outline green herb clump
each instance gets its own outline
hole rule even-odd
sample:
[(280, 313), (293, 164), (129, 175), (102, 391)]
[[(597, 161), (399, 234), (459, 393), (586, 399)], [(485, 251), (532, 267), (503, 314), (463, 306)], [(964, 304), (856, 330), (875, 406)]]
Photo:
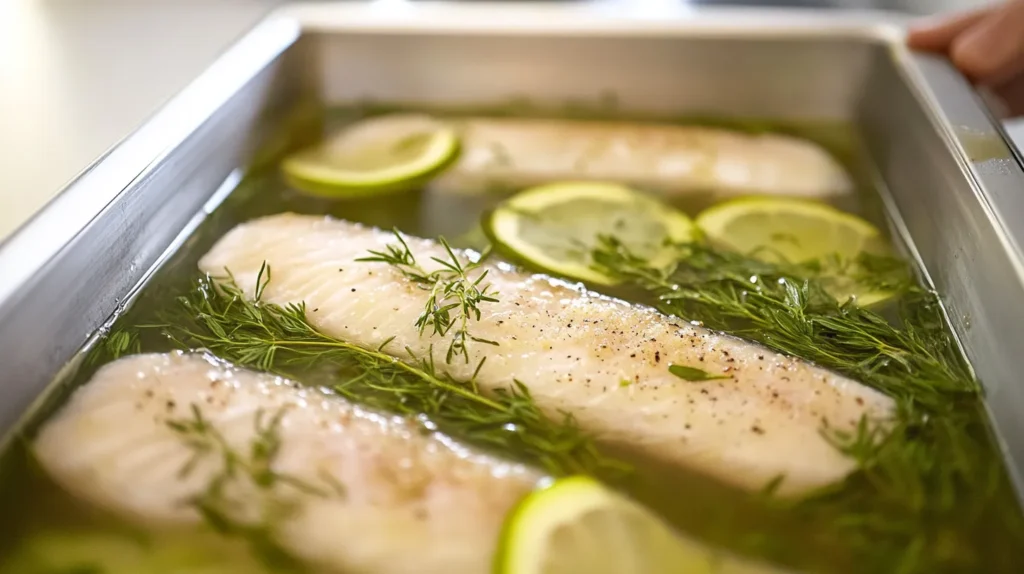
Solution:
[(584, 473), (608, 479), (617, 477), (629, 469), (622, 463), (602, 455), (590, 437), (580, 430), (570, 413), (554, 420), (540, 411), (525, 385), (516, 380), (510, 388), (484, 394), (473, 379), (460, 382), (436, 370), (431, 356), (406, 362), (398, 360), (385, 352), (394, 339), (385, 340), (377, 349), (368, 349), (319, 333), (307, 320), (304, 304), (283, 307), (261, 301), (262, 292), (271, 279), (270, 268), (264, 267), (259, 274), (254, 300), (248, 300), (231, 279), (216, 281), (206, 277), (196, 282), (191, 292), (178, 298), (174, 309), (163, 313), (163, 322), (156, 326), (180, 349), (205, 349), (234, 364), (301, 378), (303, 373), (328, 371), (326, 380), (333, 389), (353, 402), (425, 421), (426, 425), (467, 442), (511, 456), (539, 467), (556, 476)]
[[(840, 433), (824, 427), (823, 432), (835, 446), (857, 460), (860, 470), (841, 482), (797, 501), (769, 500), (817, 525), (815, 539), (801, 542), (833, 551), (819, 567), (859, 572), (1016, 572), (1024, 539), (1024, 520), (982, 411), (981, 390), (944, 324), (941, 307), (935, 294), (917, 287), (906, 265), (893, 258), (866, 255), (842, 265), (826, 262), (803, 264), (772, 263), (699, 244), (679, 245), (677, 263), (667, 268), (655, 268), (613, 238), (604, 237), (594, 255), (597, 268), (639, 291), (662, 312), (762, 343), (774, 350), (822, 365), (879, 390), (897, 401), (895, 421), (862, 420), (856, 433)], [(898, 321), (893, 322), (850, 301), (838, 303), (827, 289), (839, 269), (843, 280), (899, 292)], [(744, 550), (777, 558), (795, 554), (760, 538)]]
[(497, 342), (473, 336), (470, 332), (469, 321), (481, 319), (480, 304), (497, 302), (489, 283), (485, 283), (487, 271), (483, 271), (474, 278), (470, 274), (479, 268), (489, 251), (473, 262), (464, 263), (456, 256), (448, 242), (443, 238), (438, 238), (448, 257), (444, 259), (434, 257), (430, 258), (441, 267), (429, 273), (420, 265), (399, 231), (395, 228), (394, 233), (397, 243), (387, 245), (385, 251), (369, 251), (369, 256), (356, 260), (364, 262), (380, 262), (389, 264), (415, 285), (429, 293), (423, 310), (415, 324), (422, 335), (429, 327), (432, 335), (445, 336), (452, 331), (452, 338), (446, 353), (446, 362), (450, 363), (457, 356), (462, 356), (465, 361), (469, 361), (468, 347), (469, 341), (496, 346)]
[(265, 563), (275, 567), (297, 569), (299, 564), (277, 545), (273, 536), (274, 527), (294, 511), (298, 503), (297, 494), (319, 497), (344, 497), (344, 491), (336, 488), (326, 489), (272, 469), (280, 447), (279, 427), (286, 409), (280, 409), (272, 417), (265, 417), (262, 411), (257, 412), (254, 421), (255, 434), (247, 449), (233, 448), (210, 421), (206, 420), (198, 406), (192, 403), (189, 417), (169, 420), (165, 423), (193, 453), (179, 472), (181, 478), (189, 476), (201, 461), (211, 459), (219, 462), (219, 468), (202, 491), (186, 502), (196, 509), (208, 525), (222, 534), (239, 537), (249, 542), (253, 551)]

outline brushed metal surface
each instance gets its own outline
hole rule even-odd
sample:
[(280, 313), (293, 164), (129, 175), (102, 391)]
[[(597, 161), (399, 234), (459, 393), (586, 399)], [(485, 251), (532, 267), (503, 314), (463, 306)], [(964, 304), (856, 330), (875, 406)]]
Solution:
[(281, 103), (289, 103), (291, 92), (302, 84), (294, 82), (281, 52), (299, 38), (296, 26), (276, 23), (253, 34), (183, 92), (146, 125), (83, 174), (0, 248), (0, 429), (9, 429), (58, 371), (114, 312), (230, 172), (244, 162)]
[[(209, 82), (175, 100), (152, 122), (95, 166), (0, 249), (0, 429), (8, 429), (92, 331), (104, 323), (232, 170), (237, 169), (303, 89), (313, 86), (326, 104), (369, 98), (455, 105), (501, 102), (524, 97), (539, 105), (608, 101), (632, 112), (729, 115), (847, 121), (860, 128), (882, 180), (894, 222), (942, 296), (954, 329), (988, 391), (992, 414), (1012, 468), (1020, 477), (1024, 454), (1024, 384), (1018, 376), (1024, 352), (1024, 279), (1020, 249), (1024, 228), (1013, 218), (1024, 211), (1022, 164), (967, 83), (944, 62), (903, 49), (900, 17), (878, 13), (814, 13), (796, 10), (696, 10), (665, 19), (625, 18), (593, 6), (500, 7), (496, 6), (374, 8), (307, 4), (279, 12), (239, 44), (229, 68), (222, 61), (208, 74), (231, 74), (232, 82)], [(17, 250), (18, 243), (43, 240), (49, 249), (35, 259)], [(80, 210), (72, 225), (57, 226), (57, 213)], [(125, 157), (135, 163), (113, 169)]]
[[(861, 115), (867, 142), (894, 204), (893, 216), (900, 218), (924, 268), (941, 297), (952, 328), (986, 392), (986, 401), (1020, 495), (1024, 484), (1024, 379), (1020, 378), (1024, 360), (1024, 307), (1018, 303), (1024, 293), (1024, 254), (1021, 249), (1024, 232), (1024, 180), (1020, 155), (963, 77), (946, 60), (929, 55), (908, 55), (910, 66), (886, 68), (885, 76), (867, 91)], [(890, 76), (902, 76), (914, 90), (899, 89), (899, 79)]]

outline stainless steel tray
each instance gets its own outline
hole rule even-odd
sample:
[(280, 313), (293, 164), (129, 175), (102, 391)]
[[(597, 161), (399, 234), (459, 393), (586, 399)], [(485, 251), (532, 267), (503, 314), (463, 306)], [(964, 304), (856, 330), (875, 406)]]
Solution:
[(891, 14), (773, 10), (697, 10), (645, 20), (642, 13), (613, 13), (598, 4), (546, 6), (379, 5), (371, 6), (296, 5), (271, 15), (133, 135), (94, 164), (0, 248), (0, 429), (8, 430), (94, 331), (116, 314), (127, 297), (186, 236), (198, 220), (230, 192), (239, 171), (302, 100), (338, 102), (369, 98), (455, 105), (502, 101), (521, 95), (551, 105), (615, 94), (619, 105), (632, 111), (839, 120), (855, 123), (868, 143), (893, 225), (942, 296), (952, 325), (988, 393), (988, 403), (1016, 479), (1024, 475), (1024, 380), (1024, 270), (1020, 247), (1024, 236), (1024, 172), (1020, 158), (966, 81), (941, 59), (909, 53), (902, 45), (901, 19)]

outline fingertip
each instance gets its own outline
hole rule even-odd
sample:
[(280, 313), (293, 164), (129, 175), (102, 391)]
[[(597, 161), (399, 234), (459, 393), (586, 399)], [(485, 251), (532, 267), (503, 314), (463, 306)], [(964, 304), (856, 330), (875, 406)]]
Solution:
[(964, 75), (973, 80), (984, 78), (990, 73), (991, 61), (987, 56), (983, 48), (983, 39), (973, 35), (966, 35), (955, 39), (949, 49), (949, 59)]
[(1007, 80), (1020, 69), (1017, 48), (1021, 40), (1014, 36), (1015, 25), (1010, 25), (1004, 13), (997, 13), (968, 30), (956, 38), (949, 49), (949, 58), (958, 69), (972, 80), (983, 83), (999, 83)]
[(916, 50), (935, 51), (940, 51), (946, 48), (950, 40), (944, 35), (939, 33), (935, 28), (929, 27), (921, 27), (919, 28), (912, 28), (908, 30), (906, 38), (907, 45), (911, 48)]
[(943, 49), (952, 40), (953, 35), (946, 30), (947, 27), (944, 22), (926, 22), (913, 25), (908, 28), (906, 39), (908, 46), (914, 49), (933, 50)]
[(944, 51), (948, 50), (957, 37), (983, 19), (992, 9), (980, 9), (953, 16), (947, 16), (925, 20), (912, 26), (908, 29), (906, 41), (909, 47), (913, 49), (929, 51)]

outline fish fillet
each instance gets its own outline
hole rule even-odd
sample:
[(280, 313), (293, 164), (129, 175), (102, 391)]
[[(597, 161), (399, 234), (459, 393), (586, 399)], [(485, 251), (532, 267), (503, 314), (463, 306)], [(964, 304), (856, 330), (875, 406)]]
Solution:
[(755, 194), (801, 197), (848, 204), (855, 188), (845, 169), (824, 149), (810, 141), (779, 134), (750, 134), (711, 127), (538, 119), (470, 118), (459, 122), (462, 145), (461, 159), (440, 178), (440, 188), (471, 191), (494, 185), (518, 188), (558, 180), (613, 180), (662, 192), (669, 196), (707, 192), (716, 199)]
[[(279, 214), (244, 223), (226, 234), (199, 262), (202, 270), (216, 276), (228, 269), (245, 292), (252, 296), (260, 267), (267, 261), (273, 274), (262, 300), (278, 304), (305, 302), (310, 323), (326, 334), (373, 349), (393, 337), (383, 350), (401, 359), (424, 358), (433, 350), (437, 364), (457, 379), (469, 380), (482, 357), (488, 357), (476, 380), (485, 389), (506, 388), (515, 378), (528, 386), (536, 402), (548, 413), (571, 412), (582, 427), (599, 439), (637, 449), (649, 455), (704, 472), (735, 485), (755, 489), (783, 474), (781, 492), (793, 492), (827, 484), (843, 477), (856, 466), (821, 437), (822, 421), (839, 430), (852, 430), (862, 416), (888, 417), (893, 401), (874, 390), (820, 368), (769, 351), (757, 345), (669, 318), (651, 309), (600, 296), (542, 276), (526, 274), (500, 264), (484, 265), (499, 302), (481, 304), (482, 319), (472, 324), (472, 334), (500, 345), (469, 344), (469, 360), (445, 363), (446, 340), (414, 327), (429, 295), (387, 264), (355, 261), (395, 240), (393, 234), (325, 217)], [(430, 257), (445, 257), (443, 249), (434, 241), (409, 238), (409, 247), (424, 267), (436, 267)], [(728, 379), (688, 383), (668, 371), (672, 363), (697, 368)]]
[(267, 429), (274, 415), (282, 413), (276, 432), (281, 445), (272, 467), (275, 472), (301, 482), (301, 487), (280, 483), (267, 492), (241, 477), (228, 482), (227, 490), (242, 520), (255, 520), (261, 511), (287, 503), (291, 512), (274, 514), (273, 536), (284, 549), (331, 572), (418, 573), (487, 573), (504, 514), (542, 478), (531, 470), (470, 451), (445, 437), (426, 435), (403, 420), (366, 411), (319, 390), (302, 388), (282, 379), (233, 368), (203, 355), (175, 354), (132, 355), (102, 367), (41, 430), (33, 450), (48, 472), (70, 492), (137, 521), (154, 524), (199, 523), (200, 515), (186, 501), (206, 488), (224, 465), (219, 449), (199, 459), (189, 473), (181, 473), (195, 452), (167, 422), (191, 420), (193, 404), (233, 451), (247, 456), (257, 439), (257, 422)]

